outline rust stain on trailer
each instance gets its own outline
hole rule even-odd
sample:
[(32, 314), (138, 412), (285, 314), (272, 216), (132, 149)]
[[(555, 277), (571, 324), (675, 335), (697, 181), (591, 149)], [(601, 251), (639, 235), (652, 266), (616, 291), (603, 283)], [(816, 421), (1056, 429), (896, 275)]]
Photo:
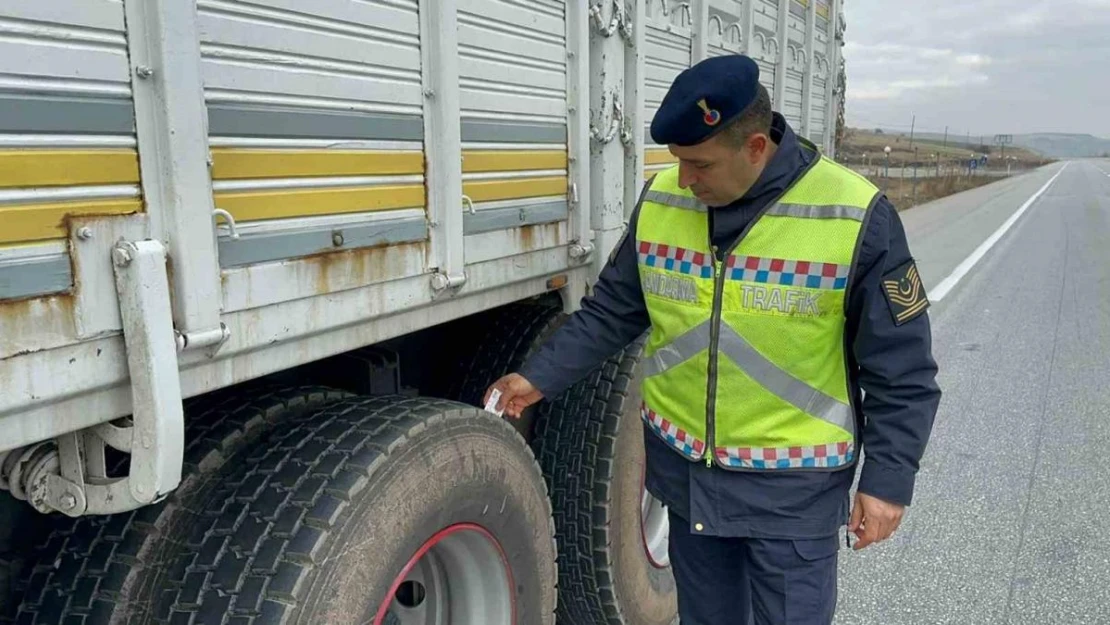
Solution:
[(518, 228), (516, 234), (521, 247), (521, 252), (530, 252), (558, 245), (559, 239), (560, 225), (557, 221), (552, 223), (529, 225)]
[(312, 281), (317, 294), (321, 295), (404, 277), (411, 272), (406, 272), (406, 259), (414, 253), (423, 258), (425, 242), (411, 242), (408, 243), (323, 252), (300, 258), (295, 261), (300, 268), (298, 280), (307, 279)]
[(62, 343), (71, 341), (76, 334), (75, 313), (75, 299), (72, 293), (62, 293), (49, 296), (0, 301), (0, 361), (41, 350)]
[[(72, 282), (68, 290), (48, 295), (37, 295), (16, 299), (0, 300), (0, 361), (58, 346), (75, 340), (77, 333), (76, 293), (80, 287), (78, 266), (71, 242), (67, 250)], [(72, 227), (72, 220), (86, 218), (90, 216), (78, 213), (64, 215), (60, 224), (69, 233)], [(104, 217), (115, 216), (107, 213)]]

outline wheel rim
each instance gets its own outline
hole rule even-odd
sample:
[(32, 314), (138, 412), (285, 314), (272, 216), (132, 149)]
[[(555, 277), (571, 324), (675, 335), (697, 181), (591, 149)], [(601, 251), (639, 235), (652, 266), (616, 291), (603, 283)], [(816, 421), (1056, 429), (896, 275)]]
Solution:
[(644, 547), (648, 559), (654, 567), (662, 569), (669, 567), (669, 519), (666, 507), (642, 487), (641, 504), (641, 528)]
[(502, 548), (493, 535), (483, 528), (472, 524), (457, 524), (440, 531), (427, 541), (408, 562), (394, 581), (378, 610), (374, 625), (512, 625), (515, 621), (512, 575)]

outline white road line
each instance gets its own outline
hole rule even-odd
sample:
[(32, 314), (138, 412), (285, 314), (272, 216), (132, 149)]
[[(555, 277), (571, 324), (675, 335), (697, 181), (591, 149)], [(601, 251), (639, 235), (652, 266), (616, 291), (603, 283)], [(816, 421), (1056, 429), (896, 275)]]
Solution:
[(1066, 163), (1061, 169), (1035, 193), (1008, 219), (963, 261), (927, 295), (932, 302), (940, 302), (959, 282), (986, 254), (1026, 211), (1053, 183), (1070, 163)]

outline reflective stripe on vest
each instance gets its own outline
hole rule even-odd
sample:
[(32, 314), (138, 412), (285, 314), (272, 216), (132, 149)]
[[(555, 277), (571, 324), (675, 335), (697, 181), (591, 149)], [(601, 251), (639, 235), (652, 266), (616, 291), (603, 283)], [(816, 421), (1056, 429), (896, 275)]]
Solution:
[(644, 198), (637, 227), (637, 247), (643, 291), (653, 329), (646, 348), (643, 418), (653, 431), (689, 459), (715, 458), (719, 466), (736, 469), (832, 468), (849, 465), (855, 458), (856, 415), (851, 405), (844, 337), (845, 301), (862, 224), (878, 190), (863, 178), (823, 157), (773, 204), (765, 209), (721, 262), (709, 248), (708, 209), (677, 183), (677, 166), (659, 173)]
[[(722, 326), (719, 338), (721, 351), (754, 380), (783, 400), (806, 412), (847, 431), (852, 430), (854, 415), (850, 406), (795, 378), (769, 361), (730, 327)], [(659, 375), (709, 349), (711, 324), (707, 321), (660, 348), (644, 362), (644, 377)]]

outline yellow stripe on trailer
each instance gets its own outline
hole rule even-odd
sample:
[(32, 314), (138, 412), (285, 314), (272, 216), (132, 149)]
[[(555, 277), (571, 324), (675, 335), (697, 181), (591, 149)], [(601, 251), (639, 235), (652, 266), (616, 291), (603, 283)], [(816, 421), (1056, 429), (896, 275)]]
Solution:
[(529, 151), (463, 151), (463, 173), (470, 173), (508, 171), (553, 170), (566, 169), (568, 161), (566, 152), (562, 151), (543, 150)]
[(568, 182), (566, 177), (545, 177), (539, 178), (492, 181), (479, 181), (463, 182), (463, 193), (475, 202), (504, 200), (537, 197), (566, 195), (568, 190)]
[(50, 150), (45, 149), (0, 150), (0, 188), (21, 188), (138, 183), (140, 179), (138, 155), (134, 149)]
[[(358, 175), (422, 175), (425, 155), (417, 151), (293, 150), (220, 148), (213, 151), (213, 176), (215, 180), (323, 177)], [(247, 221), (382, 210), (426, 207), (424, 184), (395, 184), (376, 186), (273, 189), (216, 192), (215, 205), (232, 213), (237, 220)], [(0, 187), (26, 187), (91, 186), (109, 184), (138, 184), (140, 180), (136, 150), (14, 150), (0, 152)], [(0, 244), (65, 237), (64, 219), (66, 215), (135, 213), (143, 210), (142, 199), (130, 198), (114, 200), (68, 201), (0, 206)], [(566, 176), (465, 181), (462, 192), (476, 202), (567, 195), (568, 183)], [(536, 150), (532, 151), (471, 151), (464, 153), (465, 171), (473, 173), (565, 169), (568, 157), (562, 150)]]
[[(303, 177), (316, 176), (327, 177), (365, 175), (408, 175), (424, 173), (424, 157), (423, 152), (413, 151), (321, 150), (273, 150), (223, 148), (213, 150), (213, 180)], [(567, 156), (564, 151), (546, 150), (522, 151), (488, 151), (477, 150), (463, 152), (463, 171), (467, 173), (563, 169), (567, 168)]]
[(283, 190), (265, 190), (242, 192), (223, 192), (215, 194), (216, 207), (229, 211), (237, 221), (249, 221), (337, 214), (406, 208), (422, 208), (425, 204), (425, 191), (423, 185), (386, 186)]
[(69, 216), (92, 215), (122, 215), (141, 212), (143, 207), (140, 199), (121, 199), (117, 200), (63, 202), (5, 206), (0, 206), (0, 244), (22, 242), (41, 241), (66, 237), (65, 217)]
[(644, 159), (645, 165), (655, 165), (677, 163), (678, 159), (671, 154), (668, 149), (650, 149), (645, 151), (645, 155)]
[(420, 151), (321, 150), (242, 149), (230, 148), (212, 149), (213, 161), (212, 178), (218, 180), (304, 177), (326, 177), (380, 175), (407, 175), (424, 173), (424, 154)]

